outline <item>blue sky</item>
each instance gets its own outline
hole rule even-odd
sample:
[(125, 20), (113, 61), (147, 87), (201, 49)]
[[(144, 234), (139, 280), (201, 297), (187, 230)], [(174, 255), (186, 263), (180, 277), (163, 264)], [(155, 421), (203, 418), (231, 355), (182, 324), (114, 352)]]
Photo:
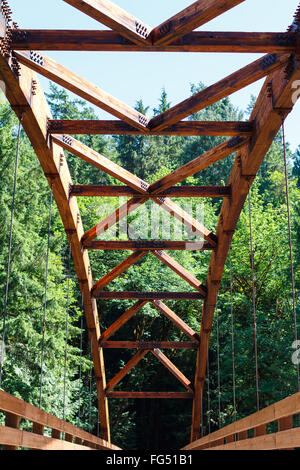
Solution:
[[(132, 106), (142, 97), (145, 105), (155, 107), (163, 87), (167, 89), (169, 100), (174, 105), (189, 96), (190, 84), (201, 81), (209, 85), (258, 58), (259, 54), (156, 53), (77, 52), (46, 52), (49, 56), (81, 75), (113, 95)], [(292, 21), (293, 15), (299, 3), (299, 0), (246, 0), (245, 2), (202, 27), (201, 30), (212, 31), (285, 31)], [(19, 23), (20, 28), (45, 29), (108, 29), (78, 11), (61, 0), (8, 0), (13, 12), (13, 19)], [(114, 0), (117, 4), (153, 27), (192, 3), (192, 0)], [(293, 150), (300, 144), (300, 99), (286, 122), (287, 137)], [(246, 108), (252, 94), (257, 95), (263, 82), (260, 81), (231, 96), (232, 102), (241, 109)], [(103, 119), (109, 118), (107, 114), (100, 110), (99, 117)], [(43, 84), (47, 89), (47, 81), (42, 79)]]

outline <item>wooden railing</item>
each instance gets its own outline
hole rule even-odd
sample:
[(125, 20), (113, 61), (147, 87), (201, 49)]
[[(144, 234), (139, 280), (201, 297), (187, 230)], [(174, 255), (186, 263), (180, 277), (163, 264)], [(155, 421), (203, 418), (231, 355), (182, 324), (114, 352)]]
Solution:
[[(0, 411), (5, 412), (5, 426), (0, 426), (0, 445), (2, 445), (4, 450), (32, 449), (37, 450), (121, 450), (121, 449), (101, 439), (35, 407), (0, 390)], [(26, 420), (32, 423), (32, 432), (21, 430), (19, 428), (21, 418)], [(44, 435), (45, 427), (51, 429), (51, 438)]]
[[(258, 412), (252, 415), (223, 428), (211, 434), (184, 447), (183, 450), (291, 450), (296, 448), (300, 448), (300, 427), (294, 427), (294, 415), (300, 413), (300, 393), (297, 393)], [(267, 430), (267, 424), (278, 422), (278, 432), (271, 432)], [(249, 437), (250, 433), (254, 437)]]

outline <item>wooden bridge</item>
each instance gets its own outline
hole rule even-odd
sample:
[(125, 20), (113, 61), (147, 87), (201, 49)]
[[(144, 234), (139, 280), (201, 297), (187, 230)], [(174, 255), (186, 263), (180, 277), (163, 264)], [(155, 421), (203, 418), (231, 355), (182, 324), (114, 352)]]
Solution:
[[(83, 300), (96, 380), (101, 426), (101, 440), (1, 391), (0, 409), (6, 413), (6, 425), (0, 428), (0, 443), (7, 449), (27, 448), (38, 449), (88, 449), (117, 450), (111, 443), (108, 402), (110, 398), (173, 398), (193, 400), (191, 442), (185, 450), (212, 449), (292, 449), (300, 447), (300, 428), (294, 428), (293, 416), (300, 412), (300, 393), (205, 437), (200, 440), (201, 405), (207, 362), (209, 342), (219, 288), (232, 239), (244, 204), (260, 166), (283, 122), (294, 106), (295, 82), (300, 79), (300, 13), (297, 9), (294, 21), (287, 31), (267, 33), (244, 33), (193, 31), (246, 0), (200, 0), (153, 29), (107, 0), (65, 0), (67, 4), (112, 29), (90, 31), (22, 30), (13, 23), (8, 3), (2, 0), (0, 20), (1, 51), (0, 56), (0, 79), (5, 82), (7, 99), (18, 117), (33, 147), (53, 193), (70, 245)], [(228, 52), (266, 54), (260, 58), (150, 120), (144, 115), (95, 86), (45, 55), (45, 51), (69, 51)], [(149, 184), (71, 136), (76, 134), (210, 136), (229, 136), (226, 141), (153, 183)], [(186, 243), (178, 241), (97, 241), (96, 238), (150, 199), (194, 232), (203, 242), (189, 243), (189, 249), (212, 251), (206, 283), (202, 283), (169, 255), (165, 250), (186, 250)], [(196, 292), (115, 292), (103, 289), (149, 252), (185, 280)], [(138, 343), (110, 341), (111, 336), (139, 311), (149, 301), (156, 309), (189, 337), (189, 342)], [(95, 121), (53, 120), (36, 74), (47, 78), (114, 116), (115, 120)], [(186, 388), (187, 392), (113, 392), (116, 385), (148, 353), (153, 354)], [(188, 121), (184, 119), (262, 78), (264, 83), (248, 122), (211, 122)], [(85, 233), (76, 199), (84, 196), (125, 196), (129, 198), (125, 204)], [(223, 197), (223, 202), (216, 231), (212, 232), (172, 201), (176, 197)], [(64, 150), (112, 176), (123, 184), (119, 186), (97, 186), (73, 185), (65, 156)], [(228, 185), (220, 187), (175, 186), (180, 182), (234, 153), (236, 154)], [(132, 254), (101, 279), (94, 281), (89, 258), (89, 250), (132, 250)], [(96, 299), (137, 299), (136, 303), (105, 331), (100, 331)], [(168, 299), (199, 299), (202, 305), (201, 330), (196, 332), (162, 302)], [(186, 378), (160, 349), (196, 349), (198, 354), (194, 381)], [(103, 352), (103, 348), (129, 348), (138, 351), (107, 385)], [(20, 417), (33, 422), (32, 433), (19, 430)], [(268, 433), (266, 425), (278, 421), (278, 432)], [(44, 435), (44, 427), (52, 429), (51, 438)]]

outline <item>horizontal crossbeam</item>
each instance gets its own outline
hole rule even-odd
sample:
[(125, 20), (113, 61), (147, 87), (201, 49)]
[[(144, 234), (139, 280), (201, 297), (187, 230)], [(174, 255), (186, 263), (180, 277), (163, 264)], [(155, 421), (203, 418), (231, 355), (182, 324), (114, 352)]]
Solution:
[(212, 250), (213, 246), (208, 243), (198, 242), (174, 241), (91, 241), (91, 242), (83, 244), (83, 247), (90, 250), (145, 250), (149, 251), (164, 250), (178, 250), (197, 251)]
[(118, 391), (114, 392), (107, 392), (105, 397), (112, 399), (193, 399), (193, 393), (189, 392), (121, 392)]
[[(205, 197), (214, 198), (231, 197), (231, 190), (230, 186), (175, 186), (159, 193), (161, 197), (175, 197), (180, 198), (184, 197), (205, 198)], [(145, 196), (140, 194), (139, 192), (129, 187), (123, 186), (79, 185), (72, 185), (70, 192), (70, 196), (83, 197), (140, 197), (144, 198)], [(150, 195), (147, 196), (149, 200)]]
[(197, 349), (199, 345), (195, 342), (182, 342), (158, 341), (160, 342), (152, 341), (143, 342), (131, 341), (100, 341), (99, 344), (101, 348), (108, 349), (126, 349), (153, 350), (158, 348), (161, 349)]
[(94, 293), (94, 297), (97, 299), (109, 300), (114, 299), (124, 300), (131, 299), (137, 299), (150, 301), (155, 300), (177, 300), (182, 300), (186, 299), (193, 300), (200, 300), (204, 299), (204, 295), (199, 292), (139, 292), (127, 291), (129, 292), (107, 291)]
[(230, 32), (208, 31), (194, 31), (167, 45), (137, 44), (124, 38), (121, 34), (108, 30), (33, 30), (21, 29), (12, 31), (12, 42), (11, 46), (12, 50), (63, 51), (90, 51), (145, 52), (178, 52), (253, 53), (296, 53), (299, 49), (296, 34), (283, 32)]
[(154, 136), (159, 135), (192, 136), (225, 136), (248, 135), (252, 135), (253, 131), (253, 124), (242, 121), (194, 121), (192, 120), (179, 122), (168, 128), (161, 131), (152, 131), (147, 128), (137, 129), (126, 122), (115, 120), (50, 120), (48, 129), (50, 134), (92, 135), (143, 135), (145, 134)]

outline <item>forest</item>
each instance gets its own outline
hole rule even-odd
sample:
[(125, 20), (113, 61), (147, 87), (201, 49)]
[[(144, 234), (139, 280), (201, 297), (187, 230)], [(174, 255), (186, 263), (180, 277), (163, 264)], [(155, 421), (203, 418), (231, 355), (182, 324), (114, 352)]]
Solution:
[[(55, 202), (52, 209), (47, 298), (45, 294), (50, 196), (50, 189), (27, 137), (22, 130), (14, 218), (11, 269), (9, 284), (3, 365), (2, 390), (39, 407), (42, 371), (42, 409), (96, 434), (99, 430), (96, 388), (79, 286), (70, 256), (67, 238)], [(275, 139), (261, 167), (251, 191), (252, 219), (257, 326), (258, 375), (261, 409), (297, 391), (297, 373), (292, 358), (295, 335), (284, 162), (281, 131)], [(257, 404), (249, 214), (247, 201), (244, 207), (233, 241), (222, 282), (209, 352), (209, 361), (203, 403), (202, 435), (255, 412)], [(177, 450), (189, 442), (192, 410), (192, 400), (127, 400), (109, 399), (112, 439), (113, 443), (127, 450)], [(100, 153), (151, 183), (225, 140), (221, 137), (132, 136), (94, 136), (75, 136)], [(18, 127), (18, 120), (3, 97), (0, 103), (0, 291), (0, 311), (4, 311), (9, 239)], [(191, 291), (191, 287), (153, 256), (149, 254), (108, 286), (108, 290), (131, 291)], [(184, 341), (188, 340), (172, 324), (148, 303), (144, 308), (116, 333), (112, 340), (151, 341)], [(184, 387), (149, 353), (115, 390), (142, 391), (185, 391)], [(299, 319), (300, 255), (297, 249), (300, 242), (300, 148), (294, 153), (287, 147), (288, 169), (297, 314)], [(96, 111), (56, 86), (51, 85), (47, 97), (54, 119), (98, 119)], [(88, 230), (121, 204), (118, 198), (84, 198), (78, 198), (84, 229)], [(193, 120), (247, 120), (255, 100), (253, 96), (247, 110), (236, 109), (228, 97), (192, 116)], [(67, 158), (74, 184), (119, 184), (116, 180), (69, 153)], [(185, 185), (227, 185), (235, 154), (231, 155), (181, 183)], [(182, 207), (187, 205), (194, 214), (203, 213), (206, 227), (215, 231), (222, 199), (190, 199), (175, 199)], [(174, 251), (172, 256), (205, 284), (210, 253), (205, 251)], [(198, 300), (166, 301), (171, 309), (196, 331), (200, 330), (202, 302)], [(126, 257), (130, 252), (95, 251), (91, 253), (94, 280), (98, 280)], [(134, 301), (98, 300), (101, 331), (105, 331)], [(166, 354), (192, 382), (195, 372), (196, 350), (169, 350)], [(105, 350), (107, 380), (111, 379), (133, 355), (132, 350)], [(163, 89), (156, 108), (152, 109), (138, 100), (135, 108), (148, 115), (158, 114), (170, 108), (167, 92)], [(129, 214), (129, 223), (140, 230), (145, 240), (149, 234), (144, 228), (151, 206), (149, 201), (141, 212)], [(116, 231), (106, 232), (102, 239), (127, 239), (127, 233), (118, 226)], [(158, 217), (157, 239), (163, 239), (165, 226)], [(191, 95), (206, 87), (202, 83), (191, 85)], [(171, 221), (171, 234), (178, 233), (178, 226)], [(184, 232), (181, 237), (188, 240), (191, 234)], [(43, 328), (45, 300), (46, 304), (46, 322)], [(44, 355), (43, 368), (41, 372), (42, 350)]]

